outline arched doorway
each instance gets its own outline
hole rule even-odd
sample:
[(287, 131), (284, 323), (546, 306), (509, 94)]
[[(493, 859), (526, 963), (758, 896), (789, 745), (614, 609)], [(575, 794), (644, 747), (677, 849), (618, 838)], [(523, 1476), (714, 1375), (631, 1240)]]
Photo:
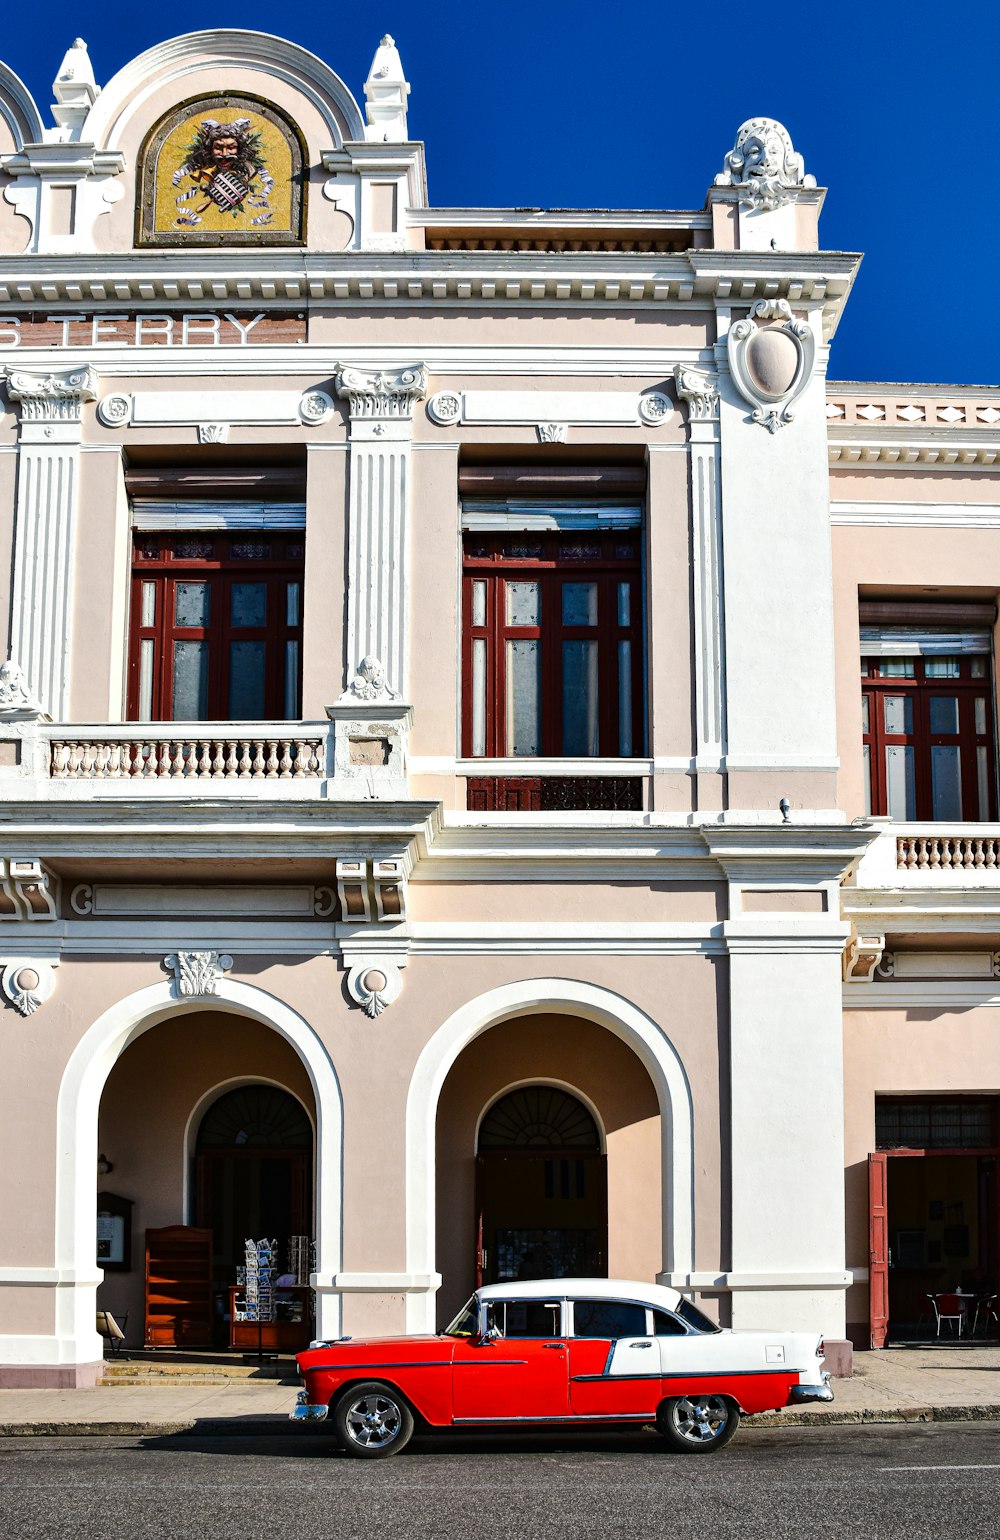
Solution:
[(607, 1276), (607, 1166), (598, 1123), (579, 1097), (552, 1083), (521, 1086), (502, 1095), (485, 1111), (477, 1137), (477, 1284), (548, 1277)]
[(312, 1195), (313, 1137), (311, 1123), (301, 1103), (288, 1092), (272, 1084), (248, 1084), (222, 1094), (206, 1111), (199, 1126), (195, 1150), (196, 1224), (213, 1232), (213, 1278), (235, 1280), (247, 1237), (277, 1239), (280, 1257), (284, 1258), (290, 1236), (313, 1236)]

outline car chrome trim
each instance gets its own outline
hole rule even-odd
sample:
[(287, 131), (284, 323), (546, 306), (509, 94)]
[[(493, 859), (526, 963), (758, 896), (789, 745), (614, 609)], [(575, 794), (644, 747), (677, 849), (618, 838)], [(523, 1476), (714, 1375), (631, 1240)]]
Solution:
[(453, 1367), (457, 1369), (463, 1367), (477, 1367), (523, 1366), (527, 1364), (528, 1360), (505, 1360), (488, 1357), (481, 1360), (459, 1360), (454, 1362)]
[(335, 1372), (351, 1369), (377, 1370), (398, 1370), (404, 1368), (451, 1367), (451, 1359), (436, 1359), (434, 1360), (395, 1360), (376, 1362), (369, 1360), (358, 1362), (339, 1362), (307, 1365), (306, 1373)]
[(566, 1423), (573, 1424), (586, 1421), (604, 1421), (652, 1423), (652, 1413), (576, 1414), (569, 1412), (544, 1416), (458, 1417), (452, 1419), (453, 1424), (488, 1423), (502, 1423), (506, 1424), (521, 1423)]
[(297, 1395), (295, 1407), (288, 1415), (290, 1420), (297, 1422), (319, 1422), (324, 1420), (328, 1417), (329, 1407), (325, 1404), (309, 1403), (308, 1391), (302, 1390)]
[(673, 1380), (736, 1378), (755, 1376), (767, 1376), (788, 1378), (799, 1370), (780, 1368), (719, 1370), (711, 1371), (688, 1370), (682, 1371), (668, 1371), (664, 1370), (630, 1373), (603, 1372), (599, 1373), (570, 1375), (571, 1380), (580, 1381), (617, 1381), (656, 1379)]
[(830, 1381), (831, 1377), (825, 1370), (822, 1374), (820, 1384), (800, 1384), (792, 1386), (790, 1390), (790, 1401), (797, 1404), (817, 1402), (829, 1403), (835, 1399)]

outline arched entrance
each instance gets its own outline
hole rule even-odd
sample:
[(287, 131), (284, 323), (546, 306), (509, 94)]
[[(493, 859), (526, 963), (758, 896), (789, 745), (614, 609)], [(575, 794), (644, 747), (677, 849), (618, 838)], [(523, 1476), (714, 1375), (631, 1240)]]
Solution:
[(285, 1257), (291, 1236), (312, 1236), (312, 1187), (313, 1139), (311, 1123), (301, 1102), (280, 1086), (256, 1083), (229, 1090), (211, 1104), (201, 1119), (195, 1147), (195, 1225), (211, 1230), (214, 1279), (235, 1279), (247, 1237), (277, 1239), (280, 1256)]
[(580, 1099), (559, 1085), (529, 1084), (509, 1091), (493, 1101), (480, 1122), (477, 1144), (477, 1285), (521, 1279), (573, 1276), (607, 1276), (607, 1160), (596, 1119)]
[[(57, 1296), (54, 1352), (58, 1363), (88, 1365), (101, 1359), (103, 1345), (94, 1328), (96, 1291), (103, 1278), (94, 1263), (98, 1233), (93, 1179), (98, 1155), (98, 1112), (108, 1075), (128, 1047), (162, 1022), (192, 1016), (205, 1009), (258, 1022), (272, 1029), (292, 1047), (306, 1074), (315, 1110), (317, 1186), (315, 1212), (317, 1334), (331, 1339), (341, 1330), (340, 1294), (336, 1281), (341, 1262), (342, 1163), (341, 1154), (343, 1117), (340, 1087), (327, 1048), (305, 1019), (284, 1002), (260, 988), (223, 977), (210, 1000), (182, 1000), (167, 981), (142, 989), (116, 1003), (94, 1022), (73, 1051), (62, 1078), (58, 1103), (58, 1143), (56, 1217), (56, 1260), (63, 1282)], [(161, 1162), (166, 1180), (172, 1180), (172, 1163)], [(137, 1229), (156, 1218), (137, 1219)], [(179, 1151), (179, 1170), (187, 1157)]]

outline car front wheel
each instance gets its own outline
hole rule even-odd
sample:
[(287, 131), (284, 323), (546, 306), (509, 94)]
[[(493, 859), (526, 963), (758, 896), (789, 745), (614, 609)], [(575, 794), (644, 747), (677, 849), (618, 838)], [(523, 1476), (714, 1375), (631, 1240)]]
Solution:
[(359, 1384), (346, 1392), (335, 1404), (332, 1419), (337, 1436), (348, 1454), (365, 1458), (381, 1458), (397, 1453), (408, 1443), (414, 1428), (413, 1414), (405, 1401), (394, 1388), (378, 1382)]
[(737, 1404), (728, 1397), (714, 1395), (670, 1398), (662, 1403), (657, 1414), (656, 1423), (657, 1429), (671, 1447), (680, 1452), (691, 1453), (707, 1453), (720, 1449), (732, 1439), (739, 1425), (740, 1413)]

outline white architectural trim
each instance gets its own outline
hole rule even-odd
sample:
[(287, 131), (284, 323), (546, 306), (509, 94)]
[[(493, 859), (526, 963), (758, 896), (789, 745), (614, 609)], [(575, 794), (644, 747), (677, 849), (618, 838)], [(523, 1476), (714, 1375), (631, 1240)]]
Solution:
[(831, 502), (830, 523), (836, 525), (937, 527), (942, 528), (966, 527), (971, 528), (1000, 528), (1000, 503), (964, 503), (963, 504), (861, 501), (846, 500)]
[[(95, 1269), (96, 1239), (95, 1181), (99, 1103), (110, 1070), (130, 1043), (150, 1028), (179, 1014), (206, 1009), (205, 998), (179, 1001), (166, 980), (129, 995), (104, 1012), (77, 1043), (63, 1074), (57, 1105), (56, 1194), (56, 1268), (75, 1279), (74, 1286), (57, 1294), (55, 1334), (45, 1340), (45, 1356), (36, 1362), (86, 1364), (102, 1358), (102, 1342), (94, 1330), (96, 1289), (103, 1275)], [(342, 1251), (342, 1100), (337, 1074), (326, 1048), (309, 1023), (290, 1007), (262, 989), (223, 977), (210, 1001), (210, 1009), (249, 1017), (277, 1031), (297, 1052), (309, 1074), (317, 1111), (316, 1156), (319, 1178), (315, 1207), (317, 1273), (322, 1279), (338, 1272)], [(340, 1332), (340, 1297), (323, 1282), (317, 1288), (317, 1332), (330, 1338)]]
[(441, 1277), (433, 1271), (436, 1254), (436, 1125), (438, 1102), (447, 1074), (464, 1049), (492, 1025), (538, 1012), (580, 1016), (605, 1027), (632, 1049), (651, 1077), (660, 1108), (662, 1132), (663, 1209), (663, 1263), (665, 1272), (689, 1272), (693, 1266), (695, 1221), (694, 1190), (693, 1105), (690, 1087), (680, 1058), (661, 1027), (631, 1003), (609, 990), (571, 978), (539, 978), (503, 985), (464, 1004), (445, 1021), (422, 1050), (411, 1079), (406, 1112), (406, 1240), (408, 1273), (429, 1275), (433, 1282), (407, 1297), (407, 1329), (412, 1332), (435, 1329), (435, 1294)]
[(911, 982), (878, 981), (845, 985), (843, 999), (845, 1009), (937, 1009), (948, 1012), (966, 1010), (977, 1007), (1000, 1008), (1000, 980), (915, 980)]
[(364, 120), (356, 100), (344, 82), (316, 55), (285, 39), (260, 32), (226, 28), (193, 32), (164, 41), (136, 56), (107, 83), (83, 125), (81, 139), (98, 145), (113, 144), (120, 138), (126, 120), (139, 112), (146, 98), (172, 84), (177, 100), (189, 93), (182, 80), (191, 73), (225, 76), (235, 69), (248, 73), (255, 71), (296, 88), (319, 113), (336, 149), (346, 140), (365, 140)]
[(556, 424), (585, 426), (661, 426), (673, 416), (673, 405), (667, 396), (657, 391), (638, 394), (631, 392), (546, 392), (505, 390), (501, 391), (445, 391), (431, 396), (426, 407), (427, 415), (437, 425), (536, 425)]

